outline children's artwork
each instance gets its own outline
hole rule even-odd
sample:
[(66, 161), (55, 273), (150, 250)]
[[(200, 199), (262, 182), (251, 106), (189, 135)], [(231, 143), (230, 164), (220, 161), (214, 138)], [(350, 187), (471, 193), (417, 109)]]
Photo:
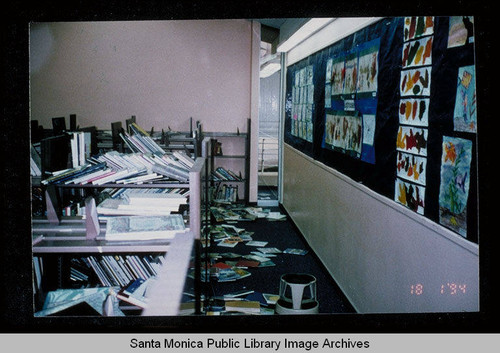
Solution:
[(476, 106), (476, 95), (475, 72), (475, 65), (468, 66), (459, 68), (458, 75), (457, 89), (454, 113), (454, 127), (456, 131), (472, 132), (476, 132), (477, 117)]
[(330, 83), (331, 87), (331, 95), (339, 95), (344, 92), (345, 70), (345, 62), (343, 57), (341, 58), (333, 59), (329, 59), (327, 63), (326, 81)]
[(418, 66), (428, 65), (432, 65), (432, 52), (433, 36), (429, 36), (421, 39), (408, 42), (403, 45), (402, 68), (408, 68)]
[(401, 70), (400, 91), (400, 96), (409, 96), (413, 95), (418, 96), (430, 96), (431, 74), (431, 67), (423, 67), (418, 69), (406, 70)]
[(452, 47), (462, 46), (466, 44), (473, 43), (474, 39), (473, 33), (474, 21), (473, 16), (452, 16), (449, 20), (448, 46), (448, 48), (454, 48)]
[(403, 181), (397, 177), (395, 185), (395, 201), (422, 215), (424, 214), (425, 200), (425, 187)]
[(427, 158), (414, 155), (398, 151), (397, 156), (397, 176), (400, 178), (417, 183), (421, 185), (426, 185), (426, 166)]
[(422, 156), (427, 156), (427, 129), (418, 128), (410, 126), (400, 126), (398, 131), (397, 140), (397, 150), (403, 152), (407, 152), (415, 154)]
[(424, 36), (430, 35), (434, 33), (434, 17), (430, 16), (414, 16), (410, 17), (405, 17), (404, 24), (404, 41), (410, 40)]
[(345, 112), (336, 112), (332, 114), (327, 113), (325, 121), (324, 147), (329, 147), (332, 149), (339, 149), (343, 152), (347, 152), (354, 153), (355, 157), (359, 157), (361, 153), (362, 140), (362, 124), (361, 117), (357, 115), (352, 115)]
[(294, 85), (292, 88), (292, 105), (291, 110), (292, 114), (291, 118), (291, 134), (307, 141), (312, 142), (313, 130), (313, 126), (312, 121), (314, 105), (313, 65), (310, 65), (295, 72), (294, 79)]
[(467, 203), (469, 190), (470, 172), (470, 168), (472, 152), (472, 142), (464, 139), (444, 136), (443, 135), (441, 169), (441, 180), (439, 198), (439, 222), (445, 226), (457, 232), (461, 235), (465, 237), (467, 232)]
[(368, 92), (377, 92), (378, 66), (378, 47), (377, 49), (367, 53), (361, 54), (359, 58), (358, 66), (359, 66), (357, 78), (357, 93)]
[(344, 87), (343, 94), (352, 94), (356, 92), (357, 81), (358, 71), (358, 58), (356, 55), (354, 58), (350, 59), (345, 62), (345, 72)]
[(399, 116), (399, 124), (418, 126), (428, 126), (429, 98), (417, 99), (409, 98), (411, 99), (401, 99), (400, 103)]
[(363, 144), (369, 145), (373, 145), (374, 143), (375, 127), (375, 115), (371, 114), (363, 114)]

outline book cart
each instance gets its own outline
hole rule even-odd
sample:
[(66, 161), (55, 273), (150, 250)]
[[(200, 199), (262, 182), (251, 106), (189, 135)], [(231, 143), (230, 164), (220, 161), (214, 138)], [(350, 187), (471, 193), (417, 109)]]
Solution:
[(210, 138), (210, 146), (207, 150), (205, 156), (209, 161), (210, 166), (212, 183), (213, 199), (223, 200), (233, 202), (239, 202), (248, 203), (249, 199), (250, 152), (250, 143), (251, 119), (247, 119), (247, 132), (204, 132), (202, 136)]
[[(49, 185), (45, 191), (47, 206), (47, 219), (33, 219), (33, 251), (34, 263), (43, 257), (43, 275), (34, 276), (35, 304), (35, 312), (41, 308), (45, 294), (49, 291), (64, 288), (74, 288), (75, 284), (71, 282), (71, 265), (75, 259), (90, 256), (101, 260), (104, 256), (123, 259), (130, 256), (138, 261), (136, 257), (161, 259), (155, 263), (158, 284), (153, 288), (165, 286), (169, 289), (166, 297), (164, 292), (160, 297), (152, 293), (152, 298), (162, 298), (156, 300), (152, 299), (148, 314), (155, 315), (160, 312), (164, 315), (174, 315), (178, 312), (180, 300), (184, 289), (190, 259), (194, 253), (195, 261), (199, 265), (201, 224), (201, 186), (206, 174), (207, 163), (205, 158), (197, 158), (189, 173), (189, 181), (185, 183), (173, 182), (138, 184), (68, 185)], [(57, 203), (59, 189), (73, 188), (82, 189), (97, 189), (110, 187), (129, 188), (182, 188), (189, 189), (189, 203), (188, 222), (185, 232), (177, 234), (173, 239), (167, 240), (133, 241), (107, 241), (105, 235), (105, 224), (98, 219), (93, 197), (86, 197), (86, 217), (61, 217)], [(199, 270), (195, 275), (195, 313), (200, 313)], [(132, 305), (124, 305), (121, 310), (126, 314), (145, 314), (145, 311)], [(96, 276), (89, 276), (87, 287), (99, 284)], [(42, 271), (40, 267), (34, 266), (34, 273)], [(171, 270), (165, 271), (167, 262)], [(142, 266), (147, 267), (143, 262)]]

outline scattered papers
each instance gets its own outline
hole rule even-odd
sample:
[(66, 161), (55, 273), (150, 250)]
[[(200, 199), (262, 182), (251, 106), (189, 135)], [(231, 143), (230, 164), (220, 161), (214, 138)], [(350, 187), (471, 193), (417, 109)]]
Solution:
[(301, 255), (305, 255), (309, 252), (308, 251), (303, 249), (298, 249), (288, 248), (284, 250), (283, 253), (288, 254)]
[(273, 221), (282, 220), (286, 220), (286, 215), (284, 215), (279, 212), (269, 212), (269, 213), (266, 218), (269, 220)]
[(265, 241), (257, 241), (253, 240), (246, 243), (247, 246), (262, 247), (264, 247), (269, 243)]

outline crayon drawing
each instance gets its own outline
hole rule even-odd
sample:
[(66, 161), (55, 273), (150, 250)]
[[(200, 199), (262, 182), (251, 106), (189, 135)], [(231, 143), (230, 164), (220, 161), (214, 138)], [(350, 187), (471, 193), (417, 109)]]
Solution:
[(465, 237), (467, 232), (467, 203), (469, 191), (470, 172), (470, 168), (472, 152), (472, 142), (464, 139), (443, 136), (442, 150), (441, 178), (439, 198), (439, 222), (443, 225), (455, 231)]
[(408, 42), (403, 45), (402, 68), (408, 68), (417, 66), (428, 65), (432, 65), (432, 51), (433, 37), (432, 36)]
[(427, 160), (425, 157), (421, 157), (414, 155), (398, 151), (397, 158), (397, 176), (400, 178), (417, 183), (421, 185), (426, 185), (426, 164)]
[(456, 98), (454, 112), (454, 127), (456, 131), (472, 132), (476, 132), (477, 117), (476, 106), (476, 95), (475, 72), (475, 65), (468, 66), (459, 68), (458, 77)]
[(395, 185), (395, 201), (422, 215), (424, 214), (425, 200), (425, 187), (406, 182), (398, 178), (397, 177)]
[(346, 94), (351, 94), (356, 92), (357, 81), (358, 71), (358, 58), (356, 57), (354, 58), (346, 61), (345, 66), (345, 71), (344, 88), (343, 93)]
[(374, 51), (359, 57), (359, 67), (358, 74), (357, 91), (358, 93), (367, 92), (377, 92), (378, 66), (378, 51)]
[(408, 70), (401, 70), (400, 91), (400, 95), (403, 96), (430, 96), (431, 76), (431, 67), (423, 67), (418, 69)]
[(331, 62), (331, 67), (329, 71), (327, 68), (327, 80), (331, 85), (331, 95), (338, 95), (342, 94), (344, 89), (345, 71), (345, 67), (344, 58), (335, 60), (331, 59), (330, 58)]
[(400, 126), (398, 131), (397, 140), (397, 150), (403, 152), (407, 152), (415, 154), (422, 156), (427, 156), (427, 129), (416, 128), (409, 126)]
[(343, 112), (338, 112), (333, 114), (326, 114), (325, 125), (324, 144), (333, 149), (338, 149), (344, 152), (348, 152), (358, 158), (361, 153), (362, 141), (362, 121), (360, 116), (353, 115), (349, 115)]
[(474, 39), (473, 31), (474, 24), (474, 20), (472, 16), (452, 16), (449, 20), (448, 48), (454, 48), (452, 47), (462, 46), (466, 44), (473, 43)]
[(434, 17), (430, 16), (414, 16), (410, 17), (405, 17), (404, 24), (404, 41), (410, 40), (424, 36), (430, 35), (434, 33)]
[(418, 126), (428, 126), (428, 119), (429, 101), (428, 97), (423, 99), (401, 99), (400, 103), (399, 116), (399, 124)]

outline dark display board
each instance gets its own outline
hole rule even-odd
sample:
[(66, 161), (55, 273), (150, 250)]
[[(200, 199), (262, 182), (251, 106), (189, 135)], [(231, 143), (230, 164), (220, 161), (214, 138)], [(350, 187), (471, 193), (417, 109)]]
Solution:
[(383, 19), (288, 67), (286, 77), (285, 142), (309, 156), (333, 168), (379, 193), (452, 230), (473, 242), (478, 242), (476, 106), (473, 17), (428, 17), (422, 16)]

